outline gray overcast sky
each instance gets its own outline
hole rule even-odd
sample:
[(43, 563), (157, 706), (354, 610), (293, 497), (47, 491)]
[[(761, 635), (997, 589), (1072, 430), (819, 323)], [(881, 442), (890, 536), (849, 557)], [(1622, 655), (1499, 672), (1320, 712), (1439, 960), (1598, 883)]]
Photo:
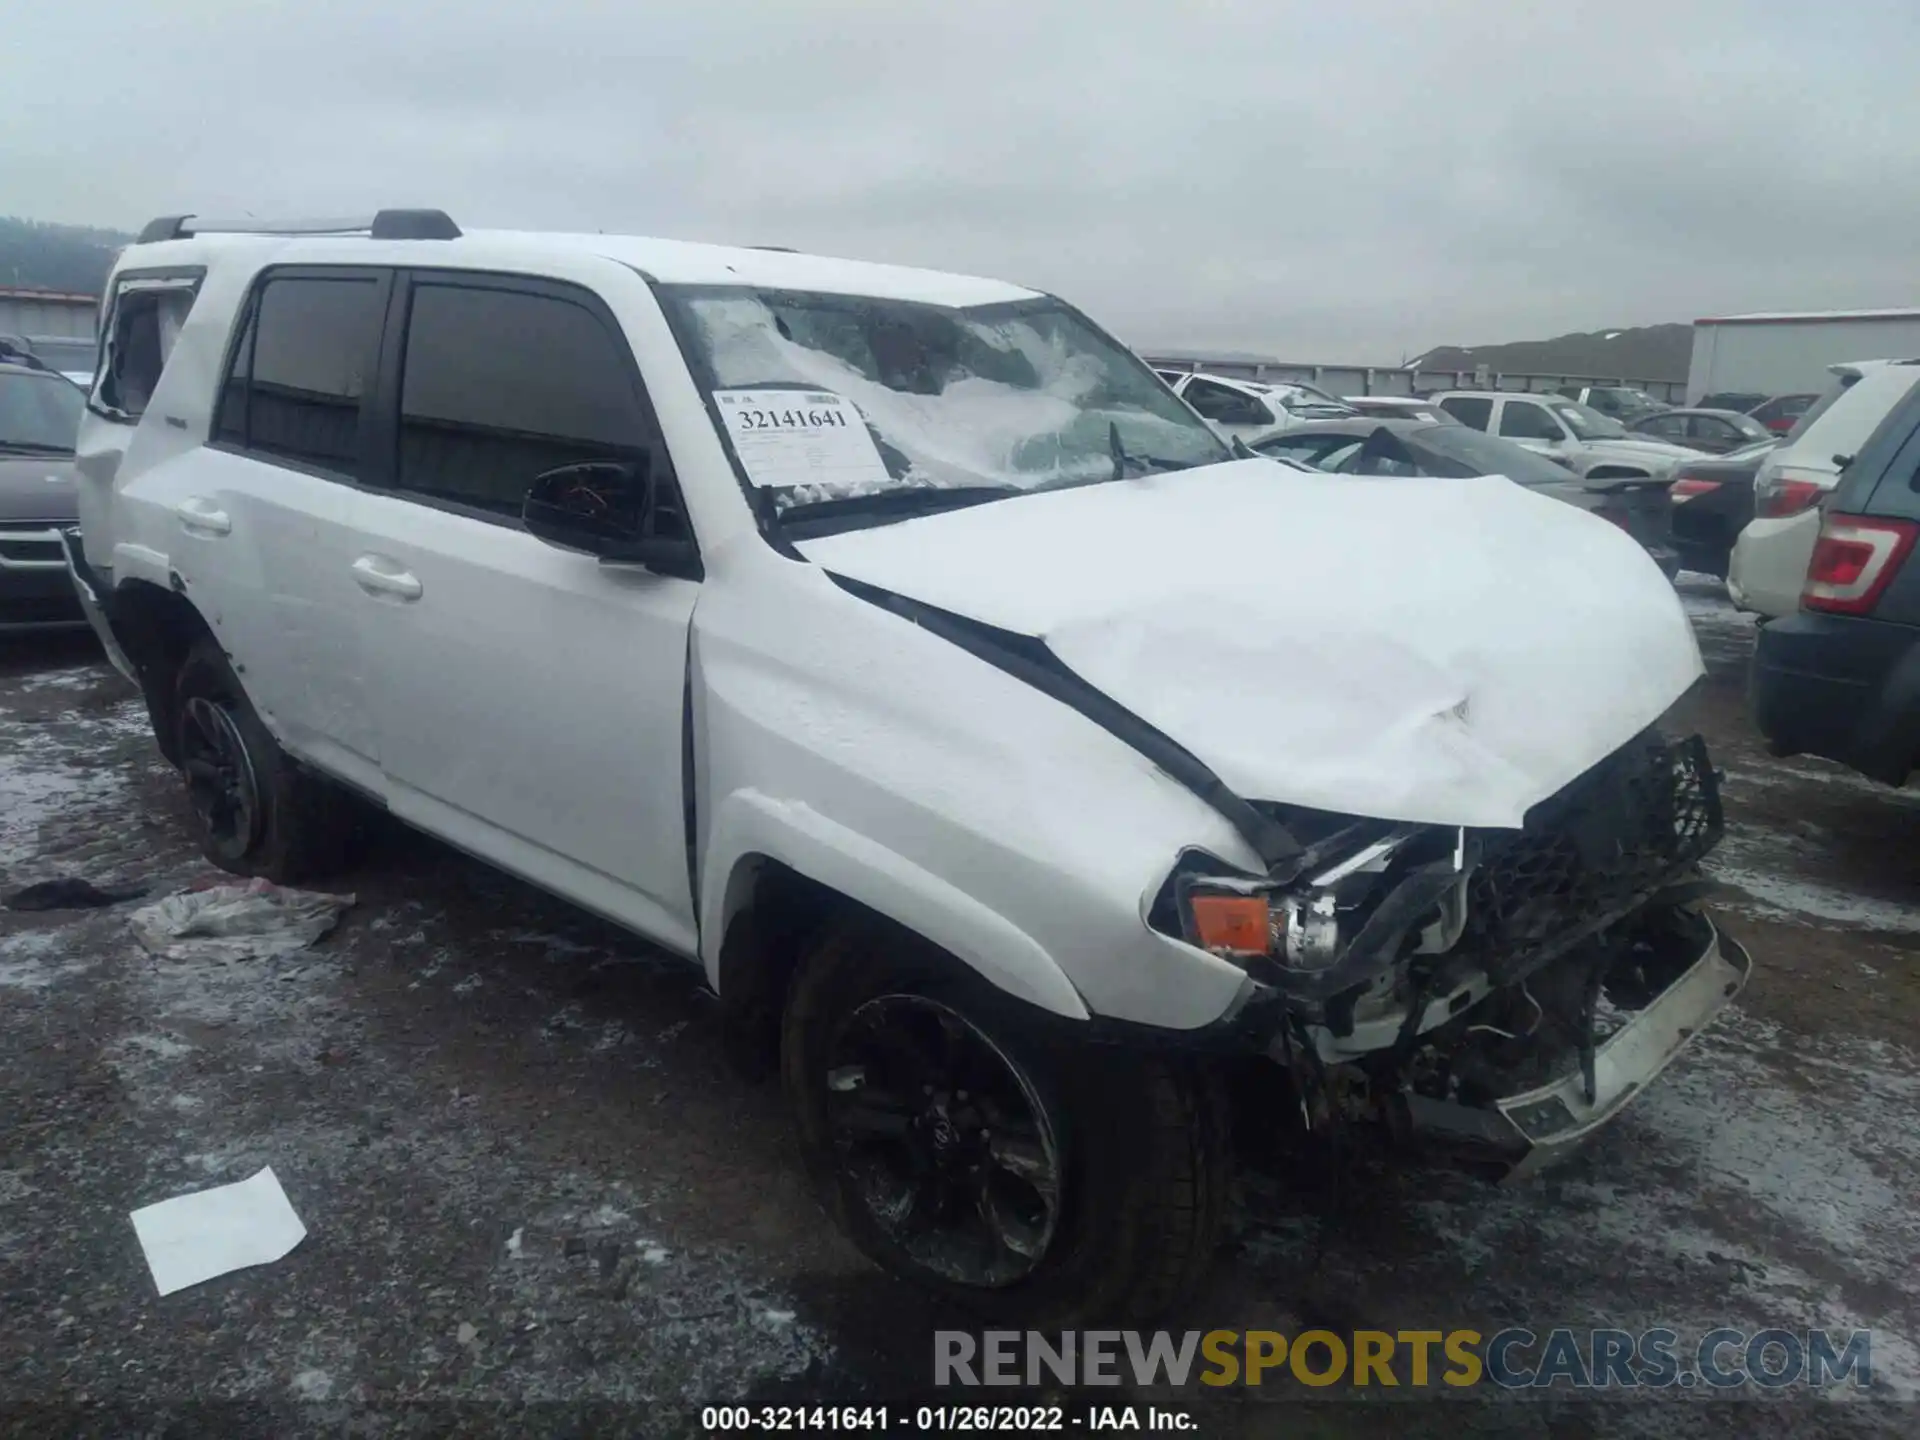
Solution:
[(1606, 2), (1194, 0), (720, 0), (716, 3), (171, 0), (68, 0), (40, 7), (13, 0), (0, 53), (0, 207), (36, 218), (134, 227), (156, 212), (335, 215), (391, 204), (441, 205), (466, 225), (597, 229), (757, 243), (992, 274), (1065, 294), (1132, 343), (1232, 346), (1306, 359), (1387, 363), (1439, 343), (1481, 343), (1737, 310), (1920, 304), (1913, 257), (1920, 212), (1920, 5), (1911, 0)]

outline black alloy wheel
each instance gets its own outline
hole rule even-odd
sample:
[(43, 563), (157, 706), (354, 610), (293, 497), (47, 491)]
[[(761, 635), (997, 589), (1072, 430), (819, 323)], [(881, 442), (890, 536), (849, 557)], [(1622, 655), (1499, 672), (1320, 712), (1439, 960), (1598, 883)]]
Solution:
[(832, 1039), (828, 1052), (826, 1117), (842, 1178), (881, 1231), (924, 1268), (962, 1285), (998, 1289), (1024, 1279), (1045, 1259), (1061, 1216), (1063, 1173), (1061, 1149), (1034, 1081), (998, 1044), (963, 1015), (929, 996), (897, 993), (875, 996), (851, 1012)]
[(208, 841), (221, 860), (241, 861), (259, 841), (262, 825), (259, 781), (238, 722), (228, 707), (207, 696), (192, 696), (182, 708), (181, 757), (191, 799)]

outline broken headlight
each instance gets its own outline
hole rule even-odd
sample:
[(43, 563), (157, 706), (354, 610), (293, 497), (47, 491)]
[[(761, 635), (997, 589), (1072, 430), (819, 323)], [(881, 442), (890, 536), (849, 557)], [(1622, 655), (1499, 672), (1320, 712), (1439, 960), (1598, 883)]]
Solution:
[(1253, 970), (1263, 961), (1294, 971), (1317, 971), (1332, 966), (1354, 928), (1360, 906), (1370, 896), (1393, 857), (1412, 832), (1396, 829), (1361, 844), (1345, 846), (1349, 852), (1337, 858), (1309, 855), (1310, 864), (1286, 880), (1222, 873), (1224, 868), (1195, 853), (1182, 858), (1162, 897), (1170, 896), (1180, 937), (1198, 947)]

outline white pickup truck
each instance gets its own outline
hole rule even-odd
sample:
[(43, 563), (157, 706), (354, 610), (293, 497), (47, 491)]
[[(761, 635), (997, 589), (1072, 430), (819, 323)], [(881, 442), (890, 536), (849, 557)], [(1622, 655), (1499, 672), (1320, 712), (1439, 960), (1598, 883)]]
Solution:
[(807, 1166), (832, 1214), (877, 1262), (992, 1314), (1041, 1323), (1160, 1310), (1206, 1269), (1227, 1193), (1229, 1080), (1244, 1124), (1284, 1132), (1365, 1126), (1522, 1168), (1567, 1151), (1635, 1095), (1744, 981), (1749, 962), (1698, 907), (1688, 876), (1722, 827), (1712, 769), (1698, 740), (1668, 742), (1651, 729), (1702, 668), (1681, 606), (1629, 536), (1499, 478), (1359, 481), (1230, 456), (1226, 444), (1124, 347), (1063, 301), (1002, 282), (786, 253), (611, 236), (464, 232), (440, 211), (391, 211), (323, 234), (163, 217), (122, 253), (108, 290), (104, 362), (79, 439), (81, 527), (63, 537), (76, 587), (117, 663), (144, 688), (160, 749), (181, 771), (206, 853), (232, 872), (292, 881), (350, 863), (357, 818), (376, 808), (618, 922), (705, 970), (736, 1038), (779, 1055)]

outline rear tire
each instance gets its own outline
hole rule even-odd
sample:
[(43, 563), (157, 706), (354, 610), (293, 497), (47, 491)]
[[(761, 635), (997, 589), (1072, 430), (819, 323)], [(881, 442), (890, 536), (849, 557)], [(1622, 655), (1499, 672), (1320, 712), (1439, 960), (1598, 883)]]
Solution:
[(287, 884), (331, 874), (349, 863), (359, 829), (355, 800), (329, 781), (304, 771), (279, 746), (254, 709), (224, 652), (211, 637), (196, 642), (180, 666), (174, 689), (174, 722), (181, 772), (186, 776), (194, 835), (207, 859), (232, 873)]
[[(810, 1178), (830, 1214), (864, 1254), (884, 1268), (988, 1318), (1030, 1326), (1067, 1327), (1085, 1320), (1151, 1319), (1188, 1293), (1211, 1266), (1230, 1184), (1227, 1109), (1218, 1074), (1155, 1054), (1093, 1044), (1057, 1033), (939, 951), (884, 921), (834, 923), (799, 965), (783, 1020), (782, 1067)], [(954, 1087), (901, 1083), (919, 1034), (935, 1048), (959, 1034), (963, 1059), (946, 1072)], [(1052, 1161), (1051, 1187), (1037, 1179)]]

